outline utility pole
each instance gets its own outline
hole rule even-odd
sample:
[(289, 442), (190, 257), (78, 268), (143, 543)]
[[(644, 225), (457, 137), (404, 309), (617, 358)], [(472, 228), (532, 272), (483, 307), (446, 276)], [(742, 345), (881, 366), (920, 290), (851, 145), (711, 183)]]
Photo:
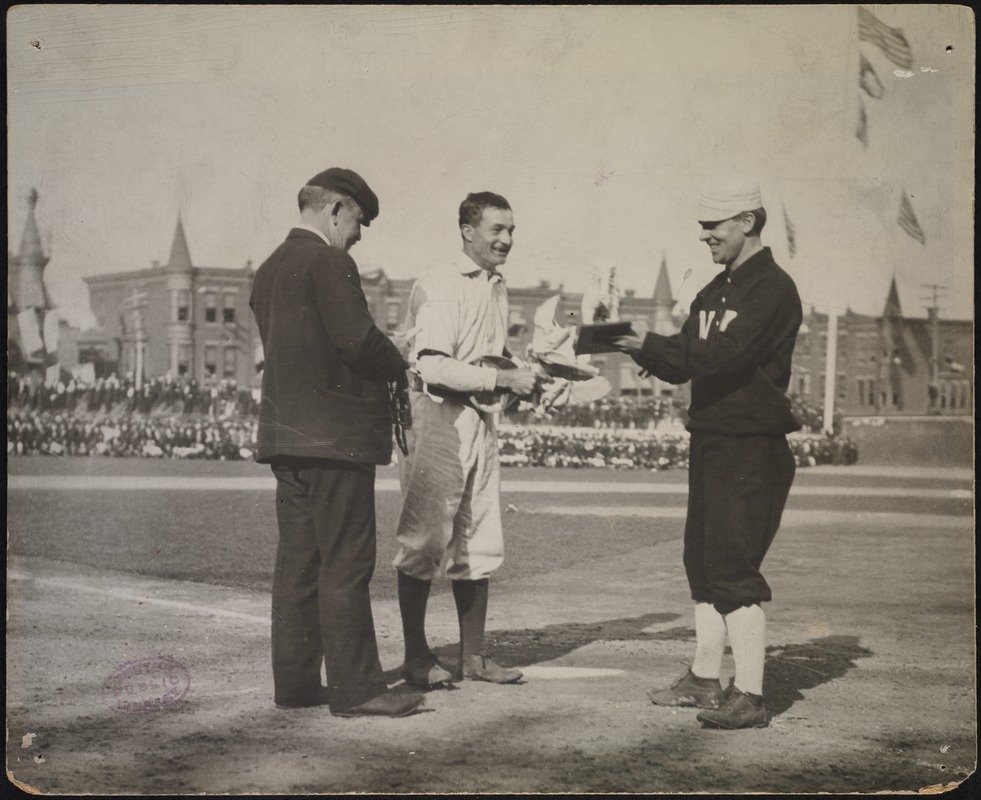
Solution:
[(142, 308), (147, 305), (147, 292), (139, 293), (134, 286), (132, 296), (123, 301), (131, 309), (133, 316), (133, 323), (135, 338), (135, 355), (136, 359), (135, 380), (135, 390), (141, 390), (144, 365), (145, 332)]
[(946, 291), (948, 287), (935, 284), (922, 284), (921, 287), (931, 291), (931, 296), (922, 300), (930, 305), (926, 306), (930, 328), (931, 342), (930, 365), (928, 392), (929, 403), (928, 412), (933, 413), (939, 413), (939, 353), (940, 347), (939, 324), (939, 306), (938, 301), (940, 292)]

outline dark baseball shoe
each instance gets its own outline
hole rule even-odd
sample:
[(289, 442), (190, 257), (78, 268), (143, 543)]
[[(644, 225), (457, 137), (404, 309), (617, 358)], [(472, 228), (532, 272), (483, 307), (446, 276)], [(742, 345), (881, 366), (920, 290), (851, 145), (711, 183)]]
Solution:
[(425, 696), (417, 692), (401, 692), (391, 689), (356, 706), (341, 710), (332, 710), (331, 715), (339, 717), (381, 716), (388, 717), (404, 717), (413, 714), (422, 709), (425, 702)]
[(745, 693), (737, 689), (732, 682), (725, 692), (725, 698), (719, 709), (702, 711), (695, 718), (706, 727), (734, 730), (738, 729), (767, 727), (769, 719), (764, 705), (762, 696)]
[(690, 669), (667, 688), (650, 690), (647, 694), (651, 702), (656, 705), (683, 707), (697, 707), (707, 709), (718, 709), (723, 702), (724, 694), (719, 679), (701, 678), (694, 675)]
[(401, 668), (400, 674), (407, 684), (419, 688), (425, 689), (452, 682), (453, 675), (441, 665), (435, 655), (431, 654), (426, 658), (405, 662)]
[(516, 682), (522, 678), (523, 674), (518, 668), (509, 668), (499, 665), (483, 654), (465, 656), (462, 666), (462, 678), (469, 680), (485, 681), (500, 684), (508, 684)]

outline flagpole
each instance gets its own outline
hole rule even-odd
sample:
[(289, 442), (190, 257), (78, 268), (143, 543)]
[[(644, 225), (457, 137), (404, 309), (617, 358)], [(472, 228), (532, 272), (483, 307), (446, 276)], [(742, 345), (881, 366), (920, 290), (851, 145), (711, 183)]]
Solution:
[(837, 336), (838, 322), (837, 309), (831, 305), (828, 310), (827, 338), (825, 369), (824, 404), (823, 431), (827, 434), (832, 434), (834, 430), (834, 407), (836, 392), (836, 384)]

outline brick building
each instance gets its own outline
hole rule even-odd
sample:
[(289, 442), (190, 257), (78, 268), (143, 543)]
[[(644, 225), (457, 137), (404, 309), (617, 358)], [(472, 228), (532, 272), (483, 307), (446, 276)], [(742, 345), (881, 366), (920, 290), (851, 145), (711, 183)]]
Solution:
[(253, 276), (251, 262), (238, 269), (193, 265), (181, 220), (178, 220), (168, 261), (164, 266), (155, 261), (149, 269), (104, 274), (85, 278), (90, 294), (90, 305), (106, 343), (107, 359), (113, 370), (120, 374), (133, 373), (149, 378), (170, 374), (207, 385), (223, 379), (236, 381), (240, 386), (253, 385), (257, 372), (256, 365), (261, 359), (258, 332), (248, 304)]
[[(936, 308), (928, 309), (928, 318), (907, 318), (903, 316), (896, 284), (893, 278), (882, 316), (874, 317), (847, 311), (838, 319), (835, 398), (835, 410), (846, 416), (937, 415), (972, 416), (974, 410), (973, 321), (940, 320)], [(823, 403), (825, 389), (828, 315), (814, 312), (813, 307), (805, 317), (795, 352), (791, 390), (816, 406)]]
[[(248, 303), (254, 272), (251, 262), (237, 269), (193, 265), (182, 223), (178, 218), (168, 263), (146, 269), (87, 277), (90, 303), (99, 327), (63, 338), (62, 365), (71, 370), (71, 361), (95, 362), (98, 374), (142, 371), (145, 378), (167, 374), (196, 379), (202, 386), (227, 378), (243, 386), (256, 386), (262, 355), (258, 333)], [(940, 320), (935, 308), (924, 318), (904, 318), (894, 280), (880, 317), (847, 312), (839, 317), (835, 410), (847, 416), (920, 415), (974, 415), (973, 320)], [(510, 351), (522, 356), (532, 339), (536, 307), (558, 292), (557, 323), (579, 325), (582, 296), (542, 282), (532, 287), (510, 286)], [(795, 354), (790, 391), (817, 408), (824, 399), (828, 316), (811, 309), (805, 316)], [(643, 297), (628, 289), (619, 302), (621, 319), (644, 319), (652, 330), (670, 335), (678, 330), (685, 316), (676, 316), (666, 260), (662, 259), (652, 295)], [(382, 269), (366, 269), (361, 277), (369, 308), (380, 329), (390, 333), (402, 327), (413, 279), (390, 279)], [(614, 396), (672, 396), (686, 403), (688, 386), (674, 387), (652, 379), (641, 379), (634, 361), (620, 354), (593, 355), (593, 362), (612, 383)], [(31, 216), (15, 267), (27, 265), (8, 285), (8, 312), (35, 295), (44, 260)]]

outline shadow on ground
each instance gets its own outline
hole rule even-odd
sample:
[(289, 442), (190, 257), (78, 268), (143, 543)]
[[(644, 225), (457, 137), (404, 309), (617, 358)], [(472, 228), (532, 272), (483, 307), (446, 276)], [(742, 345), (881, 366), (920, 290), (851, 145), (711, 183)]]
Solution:
[(801, 690), (810, 689), (841, 677), (856, 666), (855, 660), (872, 655), (872, 651), (858, 645), (858, 637), (837, 635), (812, 640), (808, 643), (768, 647), (764, 680), (764, 694), (768, 711), (773, 715), (785, 712), (795, 701), (803, 699)]
[[(492, 631), (487, 634), (488, 653), (501, 665), (522, 667), (554, 660), (596, 641), (689, 641), (694, 645), (695, 633), (691, 627), (680, 626), (653, 632), (646, 630), (650, 626), (675, 620), (680, 615), (672, 613), (652, 613), (630, 618), (622, 618), (591, 623), (563, 623), (532, 629)], [(815, 639), (802, 644), (774, 645), (767, 648), (764, 695), (771, 716), (786, 712), (795, 702), (804, 698), (802, 692), (842, 677), (855, 666), (855, 660), (872, 655), (872, 651), (859, 645), (856, 636), (837, 635)], [(451, 672), (459, 662), (459, 643), (438, 646), (432, 650)], [(385, 672), (389, 682), (394, 683), (400, 679), (399, 666)]]
[[(527, 666), (552, 660), (568, 654), (595, 641), (645, 641), (694, 637), (694, 630), (684, 628), (652, 633), (644, 631), (648, 626), (678, 619), (678, 613), (649, 613), (636, 617), (601, 621), (593, 623), (564, 623), (532, 629), (512, 630), (498, 630), (486, 633), (487, 653), (496, 661), (505, 666)], [(444, 665), (451, 669), (459, 662), (459, 642), (435, 647), (433, 651)], [(399, 680), (399, 667), (385, 672), (389, 681)]]

